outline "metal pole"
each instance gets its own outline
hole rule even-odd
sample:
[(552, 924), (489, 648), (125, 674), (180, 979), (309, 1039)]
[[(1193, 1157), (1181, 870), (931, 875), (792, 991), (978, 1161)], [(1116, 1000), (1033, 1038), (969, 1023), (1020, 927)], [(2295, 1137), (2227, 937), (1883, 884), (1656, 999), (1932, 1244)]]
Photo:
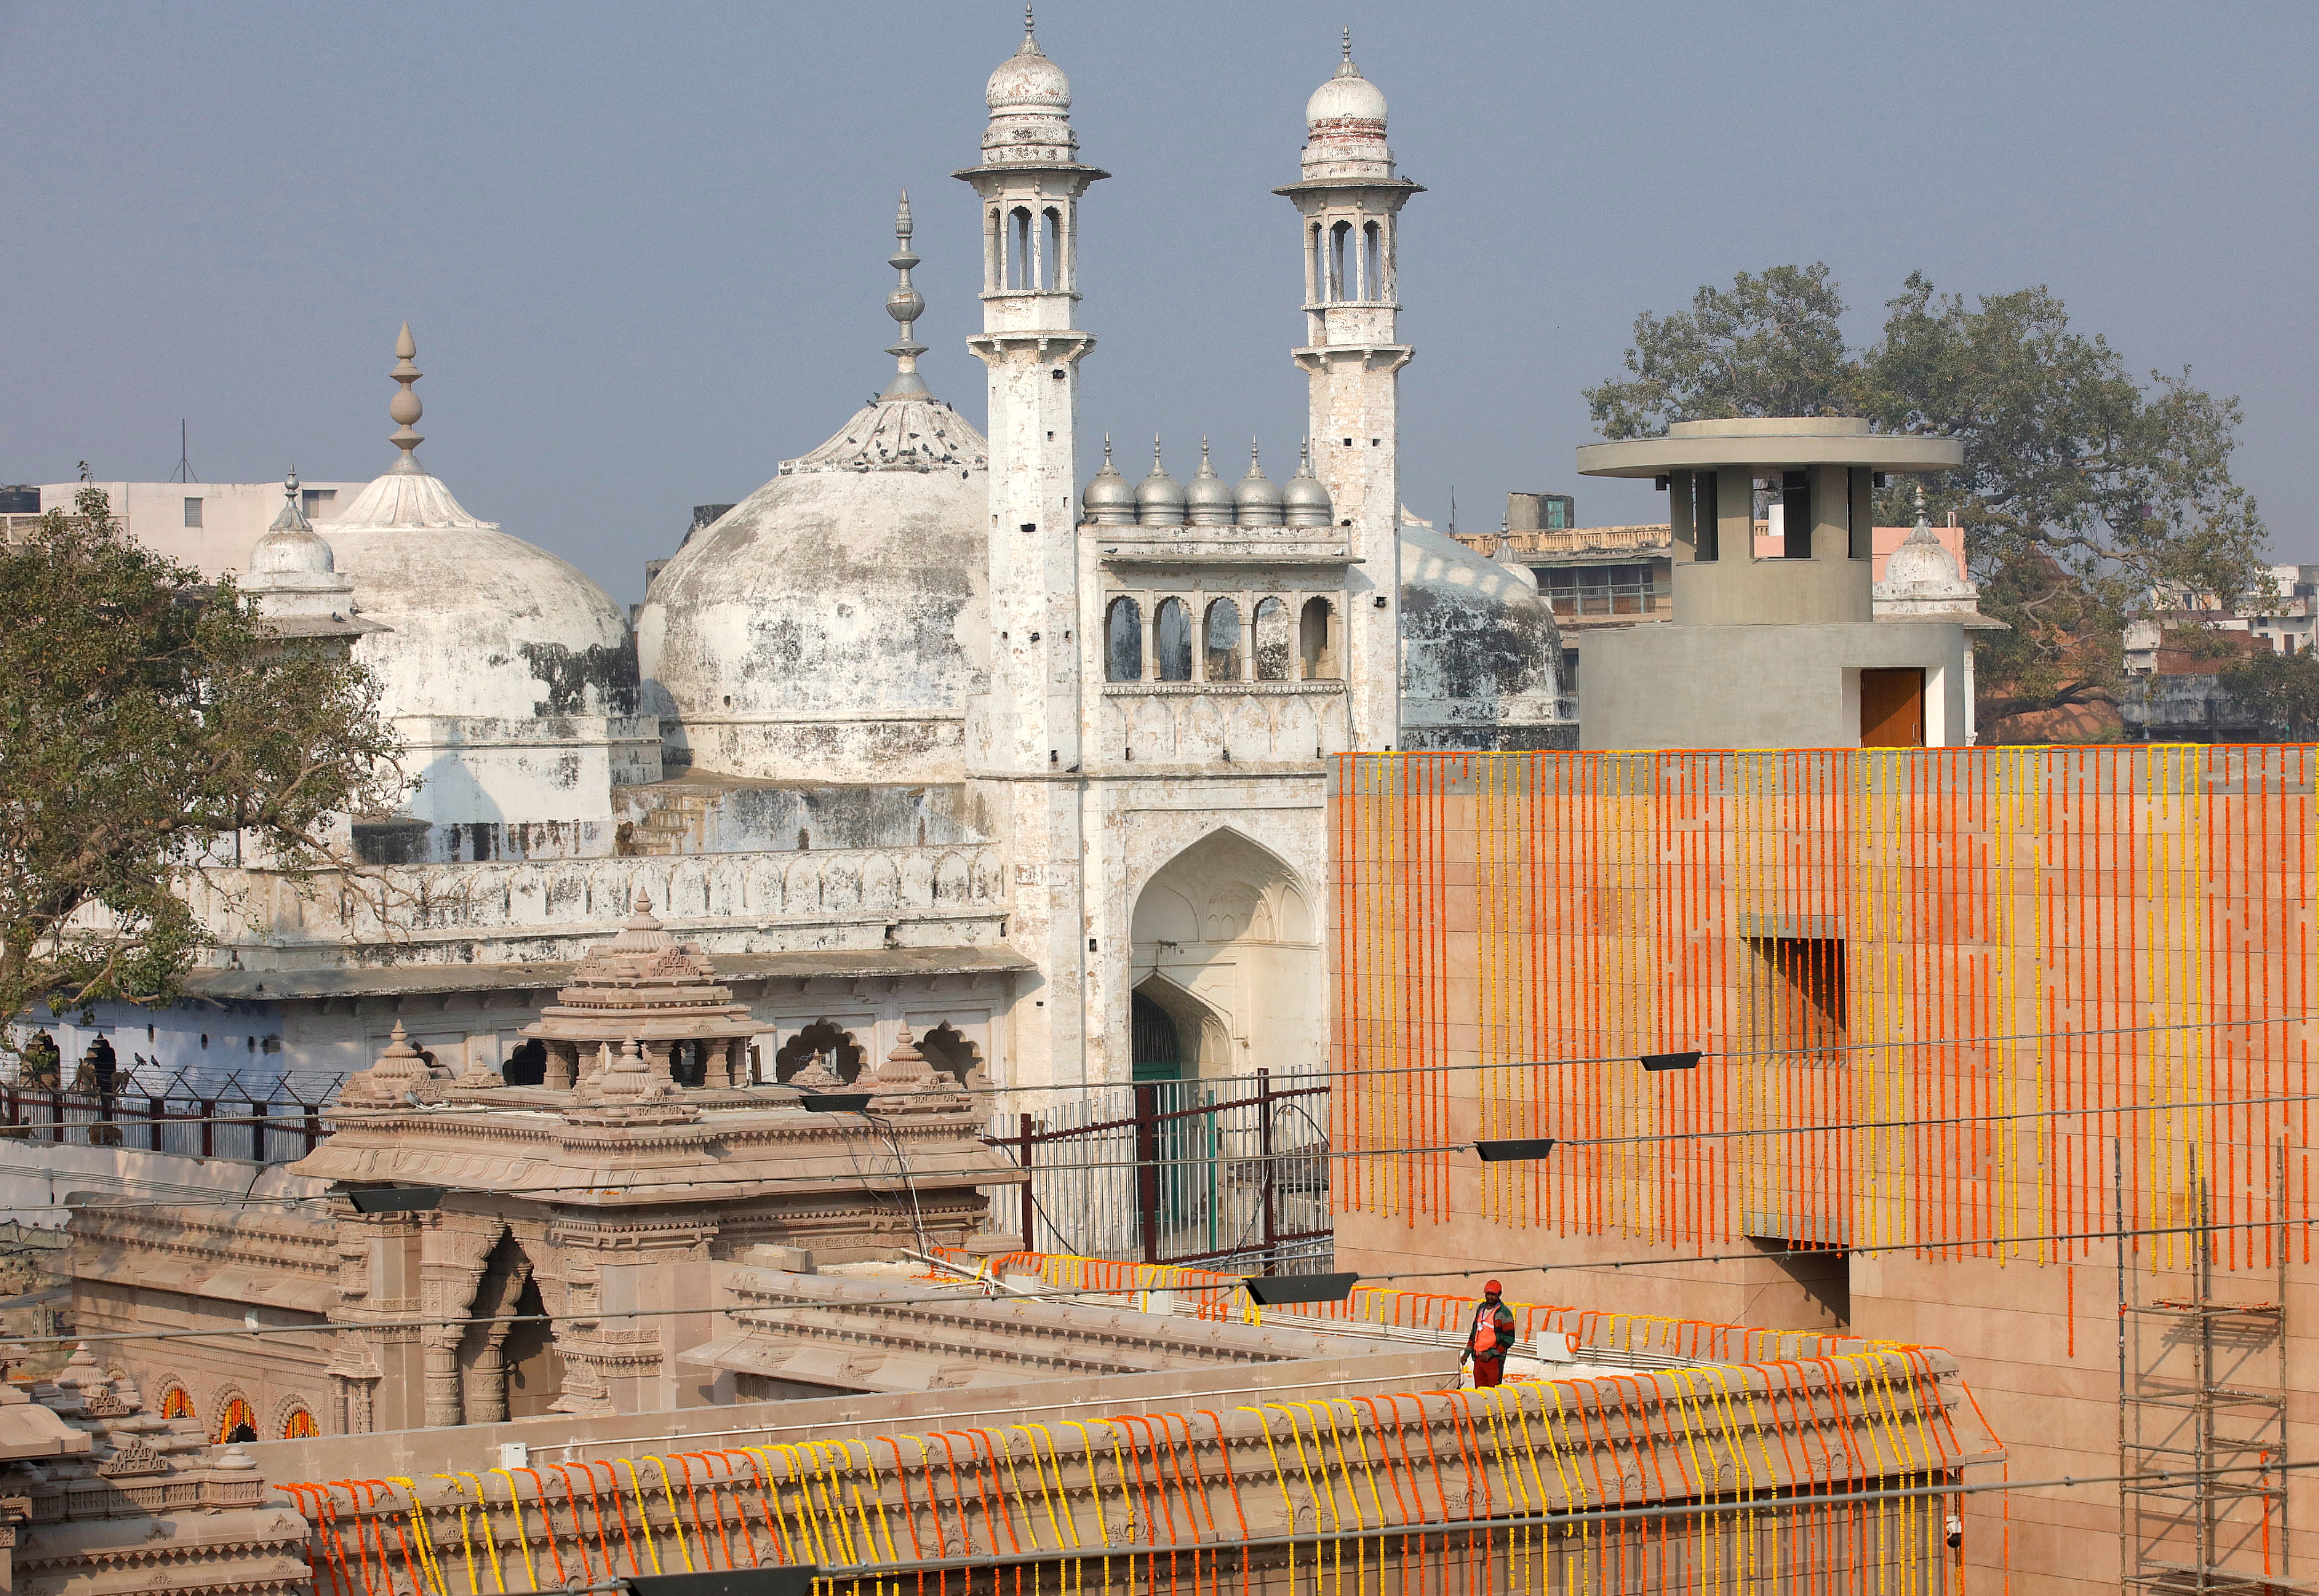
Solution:
[(1020, 1163), (1024, 1177), (1020, 1197), (1021, 1233), (1024, 1249), (1033, 1251), (1041, 1250), (1033, 1226), (1035, 1204), (1032, 1183), (1033, 1156), (1033, 1116), (1027, 1113), (1018, 1114), (1020, 1143)]
[(200, 1148), (202, 1157), (207, 1159), (214, 1156), (214, 1134), (216, 1116), (216, 1099), (200, 1099), (199, 1104), (201, 1114)]
[(1278, 1226), (1277, 1208), (1271, 1093), (1268, 1069), (1259, 1069), (1258, 1075), (1261, 1221), (1263, 1243), (1268, 1270), (1277, 1267)]
[(1132, 1087), (1135, 1107), (1134, 1139), (1139, 1216), (1144, 1262), (1157, 1264), (1160, 1253), (1157, 1099), (1156, 1087), (1149, 1082)]

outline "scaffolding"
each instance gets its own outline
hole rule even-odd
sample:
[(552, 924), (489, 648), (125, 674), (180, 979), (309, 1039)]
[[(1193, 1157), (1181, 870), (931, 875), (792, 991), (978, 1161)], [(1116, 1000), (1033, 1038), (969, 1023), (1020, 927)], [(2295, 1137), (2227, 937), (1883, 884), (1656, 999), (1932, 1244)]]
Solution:
[[(2288, 1565), (2287, 1440), (2286, 1237), (2282, 1227), (2270, 1251), (2277, 1271), (2268, 1301), (2248, 1293), (2255, 1270), (2229, 1273), (2217, 1284), (2214, 1233), (2203, 1228), (2194, 1234), (2188, 1267), (2161, 1270), (2121, 1233), (2117, 1249), (2121, 1552), (2124, 1586), (2145, 1591), (2222, 1596), (2319, 1590), (2309, 1582), (2280, 1577)], [(2199, 1226), (2212, 1223), (2210, 1184), (2199, 1177), (2191, 1183)]]

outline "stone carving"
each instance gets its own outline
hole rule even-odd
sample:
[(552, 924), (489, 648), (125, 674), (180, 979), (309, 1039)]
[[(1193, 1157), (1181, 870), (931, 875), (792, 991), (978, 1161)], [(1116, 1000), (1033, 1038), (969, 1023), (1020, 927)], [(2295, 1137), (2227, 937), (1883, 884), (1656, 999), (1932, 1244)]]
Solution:
[(401, 1020), (395, 1021), (388, 1046), (369, 1069), (355, 1074), (345, 1082), (334, 1106), (340, 1110), (393, 1110), (405, 1107), (410, 1095), (433, 1089), (447, 1078), (447, 1073), (432, 1070), (424, 1058), (411, 1045)]
[(108, 1459), (96, 1467), (99, 1476), (113, 1479), (157, 1474), (166, 1472), (167, 1466), (161, 1456), (144, 1438), (134, 1436), (116, 1447)]

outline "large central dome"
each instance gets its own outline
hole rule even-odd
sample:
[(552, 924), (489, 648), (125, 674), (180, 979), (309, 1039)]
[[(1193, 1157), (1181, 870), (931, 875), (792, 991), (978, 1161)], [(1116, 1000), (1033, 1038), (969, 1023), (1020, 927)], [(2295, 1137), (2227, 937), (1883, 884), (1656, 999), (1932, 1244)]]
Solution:
[(923, 303), (908, 283), (907, 208), (898, 223), (902, 284), (888, 305), (903, 325), (894, 381), (817, 449), (781, 465), (780, 473), (686, 544), (656, 577), (638, 619), (637, 640), (648, 704), (663, 717), (668, 763), (745, 779), (831, 781), (953, 781), (962, 778), (964, 704), (987, 678), (988, 446), (977, 428), (924, 387), (910, 328)]

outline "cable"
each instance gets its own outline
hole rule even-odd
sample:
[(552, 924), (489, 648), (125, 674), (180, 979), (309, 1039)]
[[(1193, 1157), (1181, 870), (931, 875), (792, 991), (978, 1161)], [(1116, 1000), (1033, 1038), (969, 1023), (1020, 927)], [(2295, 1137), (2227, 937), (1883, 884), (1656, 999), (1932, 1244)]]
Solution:
[[(1702, 1059), (1755, 1059), (1908, 1049), (1956, 1048), (2125, 1035), (2137, 1035), (2298, 1023), (2319, 1020), (2319, 1014), (2292, 1014), (2101, 1028), (2010, 1032), (1981, 1037), (1906, 1039), (1701, 1052)], [(1327, 1091), (1334, 1082), (1404, 1075), (1428, 1075), (1544, 1069), (1591, 1064), (1636, 1062), (1637, 1054), (1578, 1055), (1554, 1059), (1370, 1068), (1331, 1066), (1318, 1084), (1274, 1089), (1271, 1098)], [(989, 1098), (1033, 1093), (1051, 1096), (1124, 1090), (1132, 1083), (1069, 1082), (1048, 1085), (955, 1087), (947, 1096)], [(251, 1125), (275, 1116), (242, 1114), (197, 1117), (65, 1123), (67, 1128), (82, 1129), (91, 1124), (122, 1125), (222, 1123)], [(308, 1104), (293, 1099), (278, 1104), (327, 1118), (329, 1104)], [(60, 1094), (44, 1088), (1, 1087), (23, 1096), (52, 1100)], [(1234, 1106), (1262, 1100), (1250, 1096), (1217, 1106)]]
[[(2079, 1107), (2011, 1113), (1646, 1134), (1605, 1138), (1555, 1138), (1557, 1148), (1584, 1148), (1728, 1139), (1837, 1134), (1842, 1132), (1963, 1126), (2091, 1115), (2135, 1115), (2319, 1102), (2319, 1092), (2254, 1097), (2210, 1099), (2186, 1102)], [(221, 1199), (5, 1205), (9, 1213), (122, 1211), (135, 1209), (293, 1205), (327, 1200), (337, 1194), (325, 1193), (302, 1196), (237, 1201)], [(1421, 1156), (1470, 1151), (1472, 1141), (1441, 1144), (1340, 1150), (1310, 1147), (1234, 1158), (1234, 1162), (1334, 1160)], [(1178, 1167), (1198, 1160), (1128, 1159), (1073, 1162), (1067, 1171)], [(990, 1172), (979, 1168), (919, 1168), (898, 1153), (902, 1168), (896, 1176), (907, 1183), (915, 1176), (972, 1176)], [(767, 1178), (753, 1184), (777, 1187), (786, 1180), (813, 1182), (820, 1176)], [(985, 1136), (984, 1145), (1001, 1150), (1012, 1149), (1015, 1141)], [(35, 1138), (32, 1145), (68, 1145)], [(1060, 1225), (1051, 1226), (1059, 1237), (1065, 1234)]]
[[(2305, 1229), (2319, 1224), (2319, 1214), (2301, 1219), (2219, 1222), (1920, 1242), (1757, 1250), (1740, 1253), (1548, 1263), (1503, 1263), (1470, 1268), (1402, 1271), (1358, 1276), (1355, 1285), (1412, 1279), (1462, 1278), (1471, 1276), (1656, 1267), (1799, 1257), (1827, 1257), (2000, 1246), (2030, 1241), (2095, 1240), (2224, 1231)], [(394, 1330), (501, 1322), (573, 1322), (703, 1312), (775, 1312), (780, 1307), (727, 1307), (597, 1312), (584, 1314), (475, 1316), (429, 1320), (326, 1321), (305, 1325), (59, 1336), (0, 1342), (0, 1350), (33, 1345), (294, 1334), (323, 1334), (349, 1330)], [(921, 1297), (878, 1297), (841, 1303), (801, 1303), (795, 1312), (835, 1307), (865, 1308), (959, 1303), (974, 1299), (955, 1292)], [(1231, 1276), (1206, 1283), (1173, 1281), (1163, 1289), (1190, 1294), (1241, 1290), (1245, 1277)], [(1040, 1293), (1042, 1299), (1131, 1296), (1141, 1288), (1054, 1288)], [(1098, 1259), (1125, 1267), (1160, 1267), (1194, 1274), (1209, 1272), (1172, 1264), (1145, 1265), (1137, 1260)], [(1818, 1332), (1797, 1332), (1821, 1335), (1832, 1339), (1873, 1339)]]

